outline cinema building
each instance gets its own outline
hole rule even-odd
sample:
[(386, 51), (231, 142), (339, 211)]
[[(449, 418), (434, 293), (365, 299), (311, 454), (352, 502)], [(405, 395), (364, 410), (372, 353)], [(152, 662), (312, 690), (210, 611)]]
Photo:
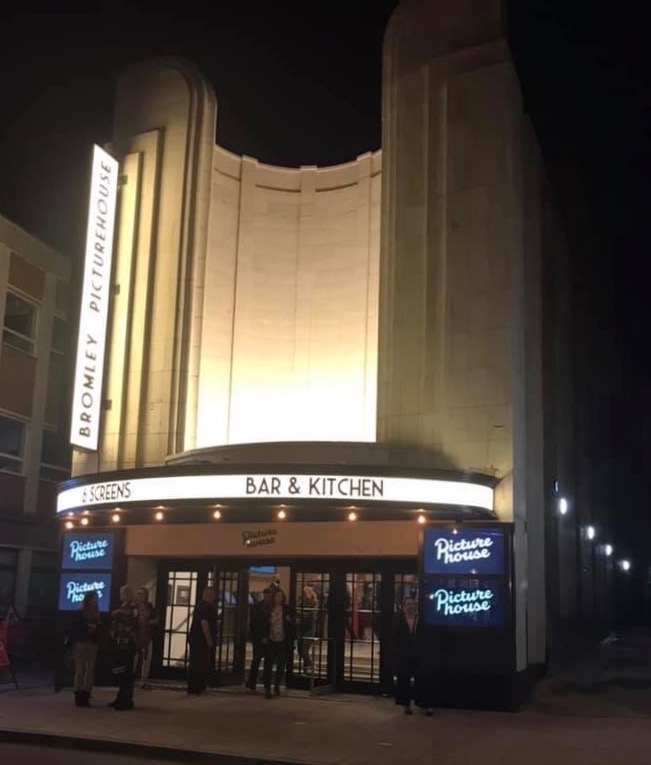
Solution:
[[(441, 695), (512, 700), (546, 662), (559, 633), (582, 616), (580, 570), (601, 566), (597, 544), (581, 536), (572, 469), (571, 337), (566, 331), (570, 301), (564, 251), (535, 142), (505, 41), (497, 2), (486, 3), (483, 18), (472, 14), (473, 3), (401, 3), (389, 23), (384, 44), (382, 148), (335, 167), (277, 168), (215, 145), (217, 106), (211, 87), (187, 61), (162, 59), (126, 70), (118, 81), (112, 142), (97, 154), (72, 427), (74, 479), (59, 486), (58, 511), (64, 530), (60, 608), (74, 608), (86, 586), (99, 587), (106, 610), (124, 581), (149, 587), (162, 619), (154, 656), (154, 676), (184, 676), (187, 633), (193, 605), (206, 582), (217, 586), (220, 620), (214, 684), (227, 685), (244, 681), (248, 610), (274, 578), (288, 593), (315, 658), (313, 675), (298, 650), (287, 677), (289, 686), (379, 691), (389, 683), (386, 628), (406, 593), (417, 595), (433, 630)], [(556, 513), (560, 494), (570, 502), (567, 518)], [(111, 199), (117, 200), (113, 244), (110, 240)], [(314, 589), (316, 605), (301, 600), (306, 585)], [(590, 599), (589, 612), (607, 607)]]

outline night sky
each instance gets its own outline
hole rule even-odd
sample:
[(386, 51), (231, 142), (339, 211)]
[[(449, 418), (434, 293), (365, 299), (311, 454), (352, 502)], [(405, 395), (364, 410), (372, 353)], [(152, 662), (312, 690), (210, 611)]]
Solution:
[[(126, 63), (158, 55), (179, 54), (190, 58), (212, 83), (218, 97), (218, 143), (229, 150), (278, 165), (333, 164), (380, 146), (381, 41), (396, 0), (377, 0), (370, 4), (333, 0), (322, 10), (314, 3), (253, 3), (219, 0), (213, 13), (193, 12), (193, 3), (184, 3), (181, 10), (160, 11), (160, 6), (114, 2), (96, 4), (94, 13), (81, 14), (65, 10), (73, 6), (59, 2), (57, 12), (16, 12), (3, 20), (0, 53), (0, 212), (74, 258), (83, 246), (90, 147), (110, 139), (114, 87), (117, 74)], [(646, 263), (649, 258), (649, 121), (648, 36), (643, 3), (593, 3), (551, 0), (509, 2), (509, 39), (523, 88), (525, 105), (533, 120), (572, 251), (577, 338), (576, 387), (582, 431), (587, 434), (592, 490), (610, 510), (613, 542), (642, 561), (649, 556), (651, 525), (649, 499), (649, 280)]]

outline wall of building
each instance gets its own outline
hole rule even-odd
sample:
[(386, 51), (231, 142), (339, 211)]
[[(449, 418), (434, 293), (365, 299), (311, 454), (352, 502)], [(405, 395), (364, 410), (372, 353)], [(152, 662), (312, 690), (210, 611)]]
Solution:
[(305, 440), (374, 441), (376, 424), (380, 155), (369, 153), (341, 166), (289, 168), (267, 166), (247, 157), (238, 157), (214, 145), (216, 102), (207, 82), (185, 61), (163, 60), (133, 67), (122, 74), (118, 85), (114, 153), (122, 162), (114, 268), (114, 283), (100, 448), (97, 453), (75, 452), (74, 474), (162, 464), (168, 455), (202, 447), (254, 441)]
[[(217, 521), (210, 524), (133, 526), (127, 529), (126, 554), (131, 556), (190, 557), (246, 556), (264, 559), (291, 556), (417, 556), (419, 527), (417, 523), (404, 521), (324, 522), (300, 523), (222, 523)], [(255, 537), (247, 543), (250, 534), (266, 534), (271, 543), (255, 546)]]
[(385, 36), (383, 86), (383, 183), (380, 298), (378, 440), (435, 450), (440, 467), (485, 472), (502, 480), (495, 493), (499, 518), (515, 522), (518, 667), (545, 662), (545, 565), (543, 487), (541, 287), (539, 169), (534, 137), (525, 115), (504, 35), (501, 2), (462, 2), (402, 0), (392, 17)]
[(214, 143), (217, 101), (209, 85), (187, 61), (167, 59), (135, 65), (121, 73), (117, 87), (112, 152), (121, 163), (122, 182), (119, 189), (113, 272), (114, 291), (111, 312), (100, 445), (97, 453), (74, 450), (74, 474), (119, 468), (162, 464), (167, 454), (183, 450), (194, 438), (205, 264), (211, 177), (211, 159)]
[(267, 166), (247, 157), (240, 158), (216, 146), (213, 157), (213, 176), (205, 286), (196, 446), (283, 440), (373, 441), (375, 437), (377, 369), (377, 347), (380, 192), (380, 153), (366, 154), (349, 163), (328, 168), (302, 167), (297, 169)]
[[(0, 347), (0, 512), (0, 614), (11, 601), (21, 612), (38, 613), (48, 607), (47, 579), (42, 575), (49, 569), (54, 583), (58, 529), (54, 520), (57, 481), (69, 477), (68, 414), (69, 382), (68, 321), (69, 263), (67, 259), (0, 215), (0, 315), (3, 325), (3, 335)], [(52, 600), (49, 611), (56, 606)]]

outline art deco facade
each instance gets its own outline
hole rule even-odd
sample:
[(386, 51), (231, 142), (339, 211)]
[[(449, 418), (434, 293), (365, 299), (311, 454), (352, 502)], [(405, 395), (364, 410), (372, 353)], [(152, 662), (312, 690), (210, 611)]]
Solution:
[[(75, 452), (73, 473), (81, 479), (62, 490), (60, 512), (93, 510), (126, 526), (124, 547), (129, 578), (152, 585), (165, 609), (175, 607), (173, 585), (180, 570), (192, 586), (249, 563), (280, 561), (293, 595), (306, 571), (318, 571), (350, 596), (372, 587), (382, 619), (393, 606), (399, 582), (416, 582), (419, 514), (430, 520), (495, 520), (512, 528), (512, 675), (526, 675), (543, 666), (566, 625), (605, 616), (605, 601), (586, 616), (579, 595), (582, 565), (588, 560), (605, 577), (606, 561), (573, 520), (564, 525), (556, 510), (560, 494), (573, 498), (571, 365), (569, 277), (566, 258), (537, 147), (505, 41), (499, 3), (402, 2), (389, 23), (384, 44), (382, 149), (335, 167), (276, 168), (214, 146), (217, 104), (209, 85), (186, 61), (149, 62), (125, 72), (118, 83), (112, 153), (121, 162), (111, 320), (99, 450)], [(398, 496), (377, 512), (368, 494), (332, 494), (328, 506), (284, 489), (295, 476), (349, 475), (433, 481), (444, 494)], [(186, 481), (190, 475), (226, 488), (231, 477), (256, 476), (254, 497), (231, 489), (148, 495), (141, 480)], [(158, 655), (163, 667), (173, 661), (171, 626)], [(462, 483), (490, 498), (474, 502), (454, 493)], [(102, 499), (88, 503), (100, 482), (106, 485)], [(352, 503), (362, 523), (345, 521)], [(353, 645), (338, 650), (353, 657)]]

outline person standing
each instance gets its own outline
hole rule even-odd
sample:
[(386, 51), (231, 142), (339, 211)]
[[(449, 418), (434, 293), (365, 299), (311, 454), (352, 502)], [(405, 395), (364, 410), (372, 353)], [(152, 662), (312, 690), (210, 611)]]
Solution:
[(293, 617), (286, 603), (286, 596), (282, 589), (276, 587), (271, 603), (266, 606), (264, 613), (264, 631), (263, 644), (266, 645), (264, 664), (263, 677), (266, 698), (272, 698), (271, 688), (273, 671), (275, 666), (274, 687), (274, 695), (280, 696), (280, 684), (285, 674), (287, 661), (293, 650), (295, 634), (295, 625)]
[(71, 630), (70, 636), (73, 644), (73, 652), (75, 672), (74, 677), (74, 687), (75, 705), (79, 707), (88, 707), (94, 679), (94, 674), (98, 648), (97, 640), (100, 618), (97, 595), (96, 591), (92, 590), (85, 593), (81, 606), (75, 617)]
[(298, 602), (298, 648), (302, 661), (304, 670), (308, 671), (312, 668), (311, 642), (308, 638), (315, 638), (318, 607), (318, 598), (316, 592), (313, 587), (306, 585), (303, 589), (302, 594)]
[(136, 592), (136, 603), (138, 611), (138, 634), (135, 673), (144, 690), (150, 672), (153, 648), (153, 639), (158, 623), (158, 617), (154, 607), (149, 600), (149, 593), (146, 587), (139, 587)]
[(248, 635), (248, 639), (252, 645), (253, 654), (248, 679), (246, 683), (246, 687), (250, 692), (255, 693), (258, 679), (260, 665), (266, 649), (266, 645), (263, 641), (265, 634), (265, 613), (271, 603), (273, 591), (271, 587), (263, 589), (263, 599), (252, 606), (250, 615)]
[(116, 678), (118, 686), (118, 693), (115, 700), (109, 704), (117, 711), (130, 710), (134, 708), (133, 694), (134, 690), (134, 661), (137, 647), (138, 629), (138, 612), (133, 587), (126, 585), (120, 589), (121, 606), (111, 613), (111, 635), (115, 643), (116, 658), (113, 673)]
[(215, 608), (216, 590), (209, 586), (204, 588), (202, 598), (195, 607), (188, 639), (189, 647), (189, 659), (187, 693), (199, 695), (206, 690), (208, 678), (213, 661), (213, 654), (217, 622), (217, 613)]
[(417, 612), (417, 601), (412, 597), (407, 597), (403, 600), (401, 612), (395, 618), (392, 633), (392, 653), (394, 673), (396, 678), (395, 697), (396, 704), (403, 706), (407, 715), (413, 714), (411, 703), (413, 698), (417, 707), (422, 708), (426, 715), (431, 716), (434, 710), (423, 670), (423, 653), (425, 649), (426, 633), (425, 626), (420, 619)]

